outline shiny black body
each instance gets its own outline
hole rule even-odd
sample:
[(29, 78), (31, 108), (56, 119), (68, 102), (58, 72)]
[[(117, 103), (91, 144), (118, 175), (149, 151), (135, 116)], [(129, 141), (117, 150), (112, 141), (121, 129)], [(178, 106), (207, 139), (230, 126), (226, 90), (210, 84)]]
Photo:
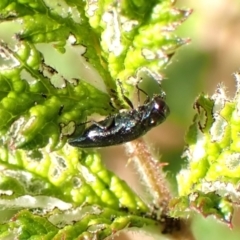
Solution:
[(81, 136), (69, 139), (68, 143), (73, 146), (83, 148), (92, 148), (103, 147), (121, 144), (130, 141), (134, 140), (143, 135), (147, 132), (152, 128), (158, 125), (164, 121), (169, 114), (169, 109), (162, 97), (159, 95), (155, 95), (152, 99), (148, 99), (148, 101), (142, 105), (135, 109), (133, 109), (110, 116), (103, 120), (98, 122), (93, 122), (92, 125), (85, 129)]

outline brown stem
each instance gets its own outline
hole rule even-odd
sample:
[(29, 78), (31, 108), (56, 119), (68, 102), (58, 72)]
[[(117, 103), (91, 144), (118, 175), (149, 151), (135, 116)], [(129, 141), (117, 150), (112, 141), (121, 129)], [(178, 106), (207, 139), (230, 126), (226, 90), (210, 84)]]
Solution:
[(134, 141), (133, 141), (126, 144), (128, 156), (133, 163), (136, 167), (145, 186), (152, 198), (153, 204), (155, 206), (162, 209), (164, 212), (167, 210), (168, 204), (172, 196), (171, 191), (170, 193), (168, 182), (166, 181), (165, 174), (162, 170), (162, 168), (165, 164), (160, 162), (156, 159), (150, 151), (143, 139), (139, 139)]
[(155, 218), (162, 222), (165, 227), (162, 229), (162, 233), (168, 234), (169, 239), (182, 240), (193, 240), (195, 239), (191, 231), (190, 226), (190, 222), (182, 219), (176, 219), (172, 218), (168, 215), (169, 211), (169, 203), (173, 196), (172, 195), (165, 174), (161, 168), (167, 164), (162, 163), (156, 158), (154, 156), (147, 145), (142, 138), (137, 140), (130, 142), (125, 145), (129, 159), (131, 160), (137, 169), (137, 171), (140, 175), (142, 181), (144, 185), (148, 191), (151, 197), (149, 208), (154, 207), (155, 214), (161, 216)]

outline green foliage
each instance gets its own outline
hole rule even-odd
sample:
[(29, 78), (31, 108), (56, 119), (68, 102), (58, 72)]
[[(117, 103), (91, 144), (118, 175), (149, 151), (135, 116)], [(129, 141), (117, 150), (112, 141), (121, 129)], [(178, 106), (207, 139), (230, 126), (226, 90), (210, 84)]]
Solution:
[[(0, 203), (3, 207), (0, 215), (7, 215), (10, 210), (15, 210), (0, 226), (0, 236), (22, 239), (56, 239), (95, 238), (102, 239), (128, 227), (142, 227), (146, 225), (154, 225), (158, 219), (150, 210), (150, 203), (145, 203), (121, 180), (112, 173), (105, 169), (98, 154), (93, 151), (82, 151), (66, 145), (66, 138), (74, 132), (81, 132), (81, 123), (92, 114), (108, 115), (113, 111), (109, 103), (112, 96), (117, 106), (123, 105), (119, 96), (115, 81), (119, 78), (128, 89), (144, 74), (157, 80), (161, 80), (160, 72), (167, 64), (177, 48), (186, 42), (174, 34), (173, 30), (189, 15), (190, 11), (179, 10), (173, 7), (173, 0), (159, 1), (81, 1), (65, 0), (59, 1), (21, 0), (9, 1), (5, 0), (0, 2), (0, 25), (10, 23), (19, 29), (8, 40), (4, 34), (0, 43), (0, 143), (0, 164), (1, 168), (0, 183), (1, 196)], [(62, 67), (57, 66), (57, 62), (66, 56), (70, 50), (77, 55), (76, 61), (83, 64), (77, 75), (67, 74)], [(61, 54), (53, 63), (49, 63), (44, 47), (50, 47), (52, 55)], [(87, 79), (86, 69), (95, 74), (96, 79)], [(69, 60), (66, 69), (71, 67), (74, 62)]]
[[(120, 79), (129, 96), (136, 82), (142, 78), (153, 79), (158, 82), (162, 81), (161, 71), (166, 67), (177, 48), (188, 42), (175, 35), (173, 31), (189, 15), (190, 11), (176, 9), (171, 0), (131, 1), (84, 1), (64, 0), (60, 1), (20, 0), (11, 1), (3, 0), (0, 4), (0, 28), (6, 28), (0, 42), (0, 166), (2, 170), (0, 174), (0, 200), (2, 221), (0, 227), (0, 238), (35, 239), (79, 239), (92, 238), (104, 239), (123, 229), (135, 227), (153, 226), (160, 221), (173, 217), (186, 217), (190, 210), (196, 210), (204, 216), (213, 216), (232, 226), (233, 204), (239, 204), (239, 125), (239, 90), (240, 82), (239, 74), (235, 74), (237, 81), (237, 90), (234, 99), (227, 98), (224, 87), (220, 86), (212, 97), (202, 94), (197, 98), (194, 107), (197, 112), (186, 136), (187, 147), (184, 155), (188, 166), (177, 175), (179, 197), (172, 200), (169, 206), (167, 201), (156, 206), (151, 202), (145, 202), (130, 189), (127, 184), (105, 168), (101, 161), (99, 154), (92, 150), (85, 151), (71, 147), (65, 142), (70, 135), (80, 133), (87, 118), (95, 113), (106, 116), (117, 110), (111, 107), (110, 100), (119, 108), (125, 106), (115, 80)], [(164, 232), (172, 224), (161, 224)]]
[(201, 94), (195, 102), (195, 108), (197, 111), (194, 121), (186, 136), (186, 142), (189, 146), (185, 152), (185, 157), (188, 162), (187, 169), (182, 169), (177, 177), (180, 197), (178, 201), (174, 200), (173, 206), (181, 209), (192, 208), (196, 208), (205, 215), (214, 215), (219, 219), (231, 225), (233, 210), (233, 204), (239, 204), (239, 178), (240, 174), (239, 159), (239, 151), (240, 153), (239, 142), (240, 121), (239, 112), (239, 92), (240, 80), (239, 73), (235, 73), (237, 88), (234, 99), (229, 99), (226, 95), (225, 90), (223, 86), (219, 86), (215, 94), (211, 97)]

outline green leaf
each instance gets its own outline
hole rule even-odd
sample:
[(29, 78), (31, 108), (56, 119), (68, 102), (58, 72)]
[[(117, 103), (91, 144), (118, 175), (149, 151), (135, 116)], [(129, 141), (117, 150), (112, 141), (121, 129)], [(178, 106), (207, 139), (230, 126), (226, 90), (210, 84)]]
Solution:
[[(102, 206), (111, 207), (115, 209), (126, 208), (133, 212), (137, 211), (144, 212), (148, 209), (144, 203), (132, 192), (125, 182), (120, 179), (104, 168), (99, 155), (93, 152), (88, 152), (87, 154), (69, 146), (66, 146), (60, 150), (56, 151), (49, 156), (48, 151), (32, 151), (16, 150), (12, 153), (5, 148), (0, 148), (0, 158), (3, 166), (12, 170), (6, 170), (1, 175), (2, 182), (0, 185), (3, 191), (11, 191), (10, 195), (5, 194), (5, 198), (12, 198), (29, 194), (33, 196), (37, 194), (50, 196), (79, 205), (86, 204), (98, 204)], [(19, 181), (17, 185), (14, 182)]]
[[(0, 226), (0, 237), (10, 237), (20, 239), (63, 239), (84, 239), (86, 238), (91, 239), (95, 238), (99, 239), (103, 239), (114, 234), (114, 233), (127, 227), (132, 222), (134, 226), (141, 227), (145, 225), (153, 224), (153, 221), (147, 219), (143, 219), (136, 216), (125, 213), (115, 211), (108, 209), (102, 209), (97, 206), (88, 207), (83, 207), (65, 211), (54, 210), (46, 215), (39, 216), (35, 213), (31, 212), (28, 210), (24, 210), (15, 215), (10, 222)], [(19, 229), (19, 231), (15, 231), (15, 229)], [(28, 225), (32, 226), (30, 229)]]
[[(182, 169), (177, 177), (179, 186), (179, 193), (183, 198), (187, 198), (189, 202), (187, 205), (189, 207), (194, 206), (205, 215), (213, 215), (225, 222), (231, 224), (233, 209), (233, 204), (239, 204), (239, 185), (240, 167), (239, 154), (240, 150), (239, 139), (240, 124), (239, 109), (239, 92), (240, 80), (239, 73), (235, 73), (237, 84), (237, 89), (234, 99), (229, 99), (226, 95), (224, 87), (220, 85), (213, 96), (209, 97), (203, 94), (199, 96), (195, 103), (195, 108), (197, 111), (194, 121), (186, 136), (186, 141), (188, 145), (184, 155), (188, 163), (187, 169)], [(207, 199), (213, 204), (209, 205), (205, 203), (205, 199)], [(214, 211), (211, 211), (212, 205), (214, 205)], [(201, 207), (198, 206), (201, 201)], [(199, 192), (202, 197), (199, 197)]]

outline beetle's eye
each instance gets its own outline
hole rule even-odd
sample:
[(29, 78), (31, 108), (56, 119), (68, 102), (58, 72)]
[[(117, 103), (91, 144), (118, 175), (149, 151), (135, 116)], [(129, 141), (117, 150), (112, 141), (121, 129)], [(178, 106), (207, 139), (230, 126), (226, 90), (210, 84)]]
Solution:
[(169, 108), (165, 102), (164, 100), (159, 97), (155, 99), (154, 109), (158, 111), (157, 112), (165, 118), (169, 115), (170, 111)]
[(151, 109), (150, 120), (151, 120), (150, 123), (152, 126), (156, 126), (163, 122), (166, 119), (170, 112), (169, 108), (163, 99), (159, 96), (155, 96), (155, 98), (153, 100), (152, 111)]

